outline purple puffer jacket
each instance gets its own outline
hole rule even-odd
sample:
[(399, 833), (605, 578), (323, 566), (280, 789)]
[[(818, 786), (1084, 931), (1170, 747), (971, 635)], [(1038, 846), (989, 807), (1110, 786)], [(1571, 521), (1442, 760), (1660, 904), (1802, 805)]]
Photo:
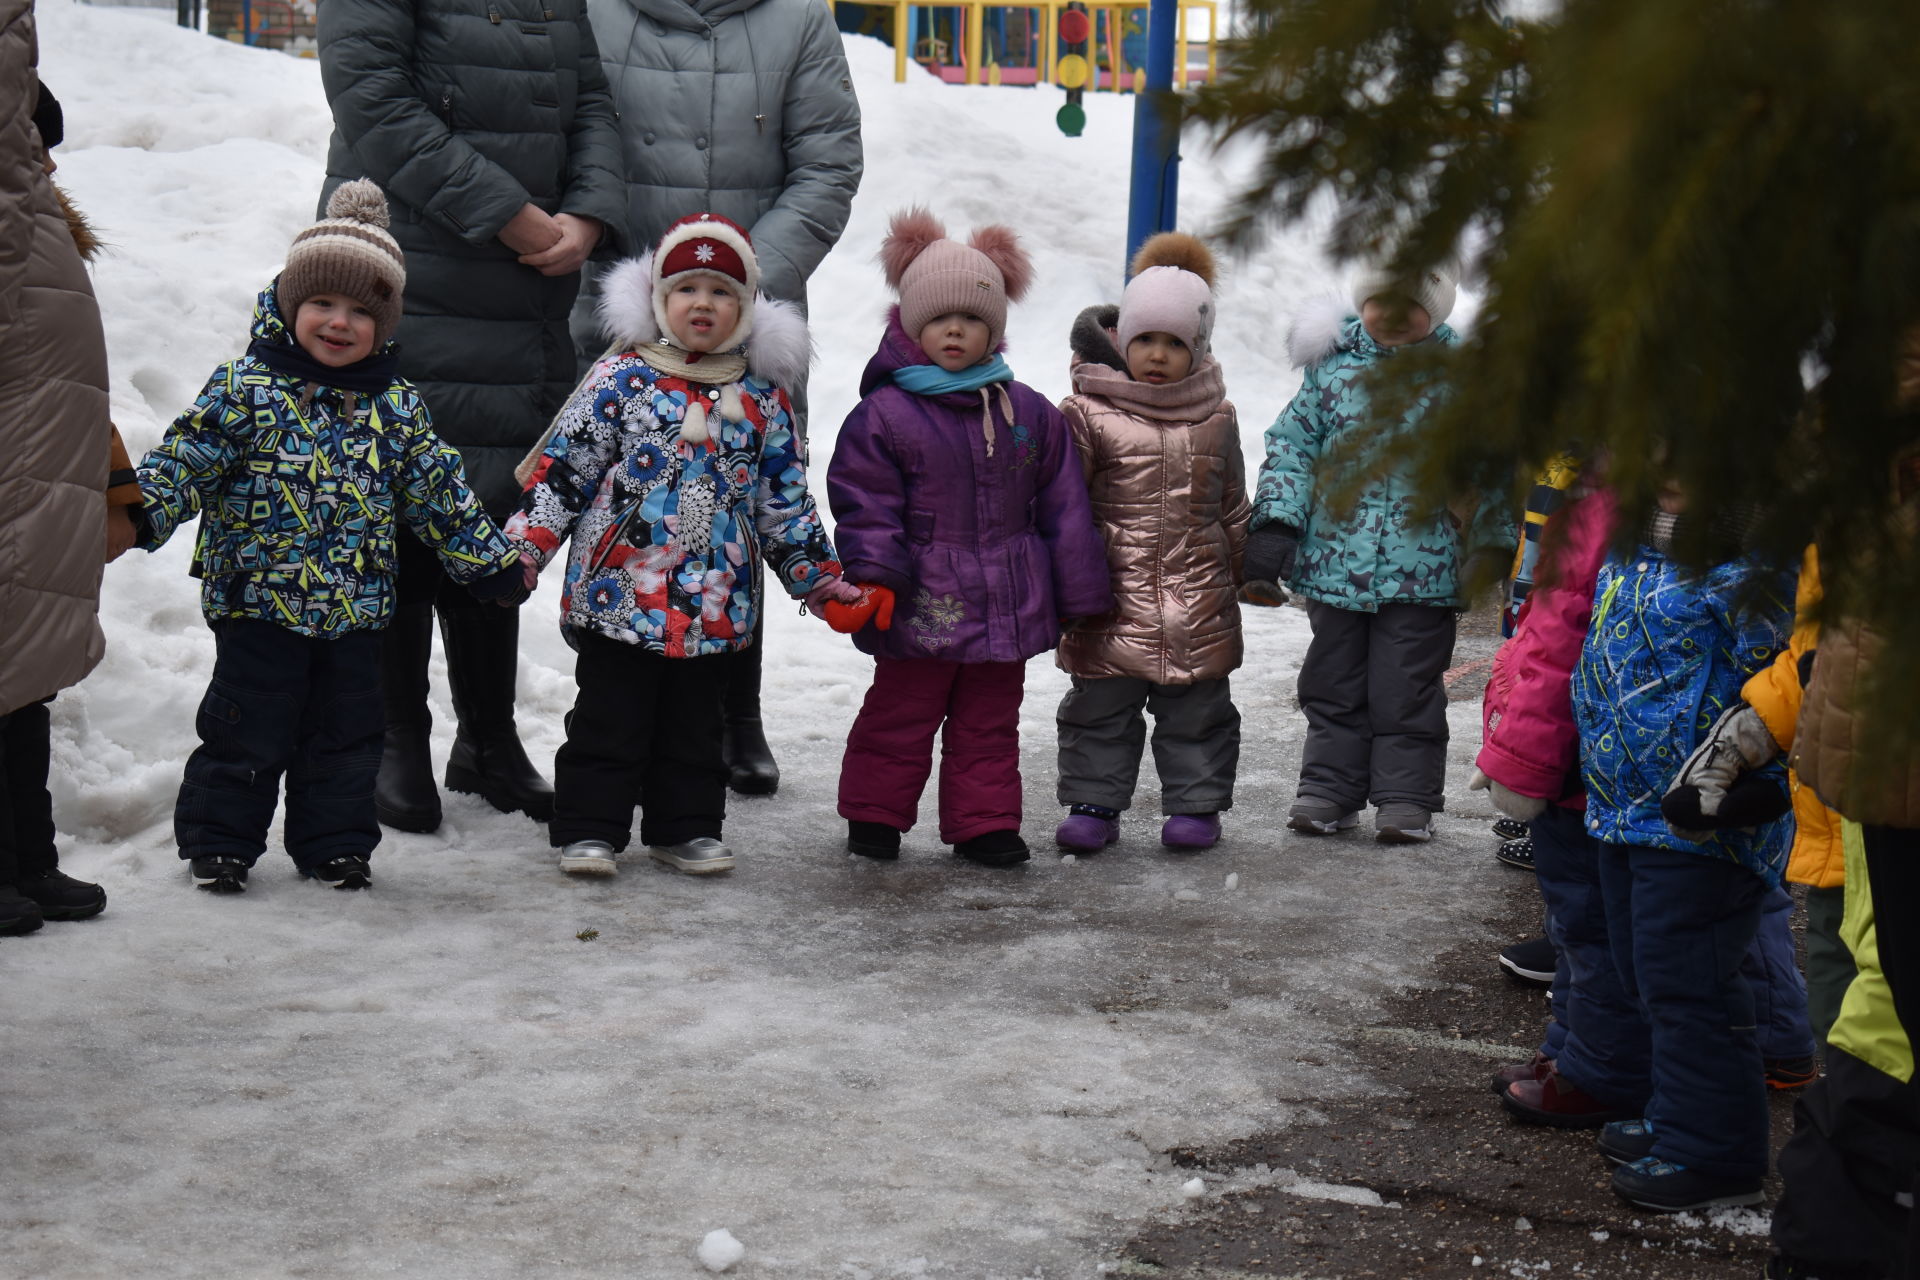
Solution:
[(1105, 551), (1097, 532), (1069, 426), (1057, 409), (1037, 392), (1016, 381), (979, 390), (922, 397), (892, 383), (893, 370), (930, 361), (893, 310), (880, 346), (862, 376), (862, 399), (839, 430), (828, 471), (828, 497), (846, 580), (885, 585), (897, 594), (891, 630), (863, 629), (853, 637), (861, 651), (880, 657), (980, 662), (1022, 661), (1057, 646), (1061, 619), (1100, 615), (1114, 607)]

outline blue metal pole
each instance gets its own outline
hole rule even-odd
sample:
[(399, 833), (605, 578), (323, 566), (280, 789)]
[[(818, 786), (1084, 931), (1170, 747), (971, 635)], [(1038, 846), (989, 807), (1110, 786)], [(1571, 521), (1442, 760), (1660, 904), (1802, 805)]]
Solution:
[(1177, 211), (1179, 117), (1176, 110), (1162, 110), (1163, 95), (1172, 91), (1179, 0), (1150, 0), (1146, 92), (1136, 96), (1127, 252), (1128, 262), (1146, 239), (1157, 232), (1174, 229)]

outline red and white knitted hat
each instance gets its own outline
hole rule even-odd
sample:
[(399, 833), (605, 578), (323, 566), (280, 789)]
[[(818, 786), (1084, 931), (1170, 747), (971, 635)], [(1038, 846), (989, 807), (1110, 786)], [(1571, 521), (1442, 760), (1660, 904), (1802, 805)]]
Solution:
[(714, 349), (728, 352), (745, 342), (751, 331), (760, 273), (749, 233), (735, 222), (714, 213), (701, 213), (682, 218), (669, 226), (651, 255), (651, 295), (655, 320), (661, 334), (671, 334), (667, 321), (666, 301), (673, 288), (689, 276), (705, 273), (723, 277), (738, 286), (741, 315), (736, 329)]

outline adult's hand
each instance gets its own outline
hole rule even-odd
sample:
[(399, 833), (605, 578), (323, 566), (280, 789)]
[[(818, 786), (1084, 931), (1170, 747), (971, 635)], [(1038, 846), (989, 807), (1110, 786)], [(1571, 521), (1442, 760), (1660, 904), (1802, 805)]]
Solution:
[(124, 505), (108, 506), (106, 517), (106, 545), (105, 559), (109, 564), (134, 547), (137, 539), (137, 530), (129, 507)]
[(547, 276), (561, 276), (577, 272), (597, 246), (603, 234), (603, 224), (593, 217), (561, 213), (554, 216), (551, 221), (561, 232), (561, 238), (550, 247), (539, 252), (525, 253), (518, 259), (521, 263), (535, 268)]
[(528, 203), (498, 232), (498, 238), (525, 261), (527, 255), (539, 254), (551, 249), (562, 241), (564, 233), (556, 220), (532, 203)]

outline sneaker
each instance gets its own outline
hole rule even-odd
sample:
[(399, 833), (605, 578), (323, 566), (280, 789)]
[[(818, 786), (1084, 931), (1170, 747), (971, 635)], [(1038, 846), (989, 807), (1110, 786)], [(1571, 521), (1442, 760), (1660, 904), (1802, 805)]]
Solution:
[(1056, 827), (1055, 840), (1057, 847), (1077, 853), (1095, 853), (1119, 841), (1120, 825), (1117, 818), (1107, 818), (1087, 813), (1071, 813)]
[(980, 865), (999, 868), (1012, 866), (1027, 861), (1030, 855), (1027, 845), (1016, 830), (1002, 830), (985, 833), (954, 844), (954, 851), (957, 856)]
[(0, 936), (12, 936), (23, 935), (41, 928), (44, 919), (38, 904), (10, 886), (0, 886)]
[(1424, 843), (1432, 838), (1432, 815), (1420, 806), (1404, 802), (1389, 802), (1378, 807), (1375, 819), (1376, 837), (1380, 842), (1394, 844)]
[(18, 878), (14, 886), (19, 893), (36, 903), (44, 920), (55, 921), (74, 921), (93, 917), (101, 913), (106, 905), (106, 894), (99, 885), (81, 881), (54, 869), (37, 875)]
[(1532, 1081), (1542, 1080), (1553, 1067), (1554, 1060), (1541, 1052), (1537, 1051), (1528, 1062), (1510, 1064), (1495, 1071), (1491, 1078), (1493, 1091), (1498, 1095), (1504, 1095), (1510, 1086), (1523, 1080)]
[(1529, 824), (1506, 815), (1501, 815), (1492, 822), (1492, 832), (1498, 841), (1505, 842), (1526, 837), (1530, 832)]
[(903, 832), (887, 824), (866, 821), (850, 820), (848, 824), (847, 849), (849, 853), (877, 860), (893, 860), (899, 857)]
[(356, 890), (369, 888), (371, 883), (371, 872), (367, 858), (350, 855), (344, 855), (329, 860), (305, 871), (305, 875), (340, 890)]
[(1550, 1068), (1543, 1078), (1517, 1081), (1501, 1096), (1502, 1105), (1516, 1119), (1524, 1123), (1567, 1129), (1599, 1128), (1612, 1121), (1635, 1118), (1631, 1113), (1609, 1106), (1574, 1086)]
[(239, 858), (220, 856), (205, 856), (191, 859), (189, 865), (192, 878), (197, 887), (218, 894), (236, 894), (244, 891), (251, 865)]
[(1295, 832), (1311, 835), (1331, 834), (1353, 828), (1358, 823), (1358, 812), (1344, 809), (1335, 802), (1315, 796), (1302, 795), (1297, 797), (1290, 810), (1288, 827)]
[(599, 876), (612, 876), (617, 873), (616, 852), (610, 842), (596, 839), (588, 839), (568, 843), (560, 850), (558, 861), (559, 869), (568, 874)]
[(1648, 1156), (1616, 1167), (1612, 1177), (1612, 1188), (1617, 1195), (1635, 1205), (1660, 1212), (1679, 1212), (1710, 1208), (1750, 1206), (1763, 1203), (1762, 1177), (1726, 1177), (1706, 1174), (1653, 1156)]
[[(1792, 1090), (1804, 1087), (1819, 1078), (1819, 1070), (1815, 1059), (1810, 1056), (1801, 1058), (1767, 1058), (1763, 1063), (1766, 1083), (1772, 1090)], [(49, 914), (49, 919), (59, 918)]]
[(1198, 850), (1210, 848), (1217, 844), (1221, 834), (1221, 819), (1217, 813), (1201, 814), (1179, 814), (1170, 816), (1162, 826), (1161, 843), (1169, 849)]
[(1504, 864), (1528, 871), (1535, 871), (1533, 843), (1529, 835), (1505, 841), (1495, 849), (1495, 858)]
[(1557, 965), (1557, 955), (1550, 941), (1544, 937), (1527, 940), (1513, 944), (1501, 951), (1498, 958), (1500, 967), (1515, 978), (1534, 984), (1550, 986), (1553, 982)]
[(1784, 1254), (1775, 1254), (1768, 1261), (1765, 1273), (1766, 1280), (1885, 1280), (1887, 1273), (1883, 1267), (1845, 1263), (1824, 1263), (1812, 1262)]
[(687, 841), (667, 846), (649, 846), (649, 857), (692, 875), (712, 874), (731, 870), (735, 865), (735, 857), (729, 848), (716, 837), (697, 837)]
[(1654, 1140), (1653, 1125), (1643, 1118), (1609, 1122), (1603, 1126), (1596, 1142), (1597, 1151), (1608, 1161), (1618, 1166), (1651, 1156)]

